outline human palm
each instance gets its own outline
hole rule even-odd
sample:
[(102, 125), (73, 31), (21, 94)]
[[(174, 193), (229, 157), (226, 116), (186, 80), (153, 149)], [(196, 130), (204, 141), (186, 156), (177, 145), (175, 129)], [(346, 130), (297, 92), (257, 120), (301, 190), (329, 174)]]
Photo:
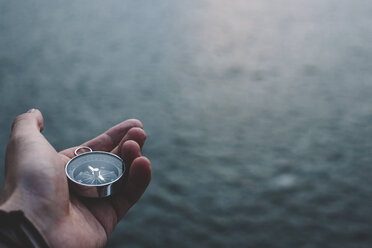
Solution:
[(28, 113), (18, 116), (13, 124), (12, 133), (7, 149), (5, 167), (5, 183), (3, 189), (0, 208), (7, 211), (16, 210), (22, 210), (25, 214), (34, 224), (52, 247), (101, 247), (105, 245), (116, 224), (126, 213), (129, 209), (140, 197), (145, 190), (151, 178), (150, 161), (139, 154), (146, 137), (140, 122), (136, 120), (128, 120), (113, 127), (104, 133), (81, 145), (88, 146), (94, 150), (111, 152), (121, 157), (130, 168), (128, 177), (117, 195), (101, 199), (92, 199), (79, 197), (69, 192), (68, 184), (64, 169), (67, 162), (74, 157), (75, 146), (58, 153), (43, 136), (40, 132), (43, 128), (43, 119), (41, 114), (37, 109)]

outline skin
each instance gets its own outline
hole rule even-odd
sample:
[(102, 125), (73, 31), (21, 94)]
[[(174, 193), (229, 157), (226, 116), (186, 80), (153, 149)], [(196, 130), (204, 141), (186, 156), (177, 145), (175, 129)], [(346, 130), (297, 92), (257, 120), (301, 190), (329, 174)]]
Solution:
[(13, 122), (11, 135), (6, 153), (5, 170), (5, 182), (0, 200), (0, 209), (5, 211), (22, 210), (27, 218), (31, 221), (40, 232), (51, 247), (103, 247), (107, 242), (116, 225), (143, 194), (151, 179), (150, 161), (141, 155), (141, 148), (145, 142), (146, 136), (140, 121), (133, 119), (125, 121), (115, 126), (93, 139), (80, 145), (90, 147), (94, 150), (111, 152), (121, 157), (126, 165), (130, 165), (128, 177), (123, 186), (120, 193), (112, 197), (101, 199), (91, 199), (78, 197), (69, 191), (68, 184), (64, 169), (67, 162), (75, 156), (73, 151), (78, 147), (72, 147), (58, 153), (41, 133), (44, 123), (41, 111), (32, 108), (26, 113), (19, 115)]

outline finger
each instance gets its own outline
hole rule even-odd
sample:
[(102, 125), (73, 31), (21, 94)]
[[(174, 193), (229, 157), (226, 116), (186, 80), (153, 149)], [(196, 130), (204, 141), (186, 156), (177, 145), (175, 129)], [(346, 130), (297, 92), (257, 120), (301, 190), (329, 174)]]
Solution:
[(44, 122), (43, 117), (40, 111), (36, 109), (31, 109), (26, 113), (22, 114), (16, 117), (13, 122), (12, 127), (11, 137), (27, 135), (34, 133), (39, 133), (43, 130), (44, 126)]
[(131, 128), (120, 142), (118, 146), (117, 146), (113, 149), (112, 153), (119, 155), (117, 156), (122, 156), (122, 147), (125, 142), (129, 140), (133, 140), (134, 141), (142, 148), (145, 142), (146, 138), (146, 134), (144, 130), (140, 128)]
[[(125, 121), (111, 128), (103, 134), (99, 136), (94, 139), (82, 144), (91, 147), (92, 149), (96, 148), (105, 149), (105, 151), (111, 151), (121, 140), (130, 129), (136, 127), (143, 128), (143, 127), (142, 123), (138, 120), (134, 119), (130, 119), (130, 120)], [(101, 139), (105, 139), (108, 138), (108, 140), (105, 144)], [(102, 135), (105, 138), (101, 138)]]
[(127, 213), (131, 206), (133, 206), (139, 199), (146, 189), (151, 180), (151, 169), (150, 162), (147, 158), (142, 156), (135, 159), (132, 164), (130, 169), (128, 178), (122, 195), (117, 195), (112, 198), (112, 203), (115, 210), (117, 214), (118, 220), (119, 220)]
[[(84, 143), (80, 146), (87, 146), (94, 150), (99, 151), (110, 151), (114, 149), (131, 128), (137, 127), (139, 128), (143, 128), (142, 124), (139, 120), (133, 119), (129, 119), (111, 128), (104, 133), (91, 140)], [(60, 152), (70, 158), (75, 156), (73, 151), (78, 147), (73, 147)]]
[(141, 156), (140, 151), (140, 147), (137, 142), (136, 142), (132, 140), (128, 140), (122, 145), (121, 152), (122, 156), (121, 156), (124, 162), (124, 163), (127, 167), (128, 170), (134, 159)]

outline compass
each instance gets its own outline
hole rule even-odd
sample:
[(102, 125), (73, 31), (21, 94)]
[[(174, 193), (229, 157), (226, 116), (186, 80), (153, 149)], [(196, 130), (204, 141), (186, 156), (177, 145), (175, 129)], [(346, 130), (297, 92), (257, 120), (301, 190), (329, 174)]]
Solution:
[[(93, 198), (97, 198), (106, 197), (116, 193), (120, 188), (125, 168), (124, 164), (122, 159), (116, 155), (108, 152), (98, 151), (92, 151), (92, 149), (88, 147), (78, 147), (74, 152), (76, 156), (69, 161), (66, 165), (65, 170), (72, 191), (81, 196)], [(81, 150), (88, 150), (88, 152), (78, 153)]]

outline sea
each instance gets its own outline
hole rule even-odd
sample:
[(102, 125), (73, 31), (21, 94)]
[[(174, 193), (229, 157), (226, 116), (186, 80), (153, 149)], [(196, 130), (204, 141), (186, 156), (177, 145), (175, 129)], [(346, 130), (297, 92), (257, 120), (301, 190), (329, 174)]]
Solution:
[(157, 247), (184, 248), (193, 247), (314, 248), (367, 248), (372, 246), (372, 0), (193, 0), (79, 0), (30, 0), (26, 1), (0, 0), (0, 145), (1, 185), (3, 181), (5, 151), (13, 118), (33, 107), (42, 110), (45, 121), (44, 135), (57, 150), (80, 144), (127, 118), (136, 118), (142, 121), (147, 135), (147, 141), (142, 153), (151, 160), (153, 177), (146, 193), (117, 226), (106, 247), (137, 248)]

